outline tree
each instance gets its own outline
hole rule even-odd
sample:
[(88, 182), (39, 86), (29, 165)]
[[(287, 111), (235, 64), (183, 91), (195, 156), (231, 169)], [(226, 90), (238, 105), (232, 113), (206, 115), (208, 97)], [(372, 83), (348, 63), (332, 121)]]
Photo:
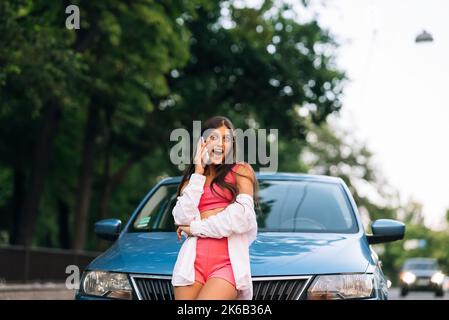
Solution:
[[(141, 146), (149, 143), (145, 140), (125, 139), (134, 132), (138, 135), (142, 131), (147, 123), (143, 120), (154, 111), (154, 101), (170, 92), (164, 77), (171, 69), (182, 67), (188, 59), (188, 30), (178, 21), (190, 19), (194, 12), (194, 7), (198, 2), (174, 1), (169, 3), (148, 1), (124, 3), (121, 1), (108, 1), (108, 5), (91, 2), (83, 6), (84, 19), (87, 26), (73, 44), (75, 50), (82, 52), (89, 66), (91, 83), (91, 98), (87, 110), (87, 115), (82, 152), (82, 158), (75, 212), (75, 224), (73, 246), (75, 250), (84, 248), (88, 215), (90, 205), (92, 180), (94, 175), (94, 165), (96, 142), (102, 126), (110, 134), (114, 134), (114, 126), (123, 126), (127, 132), (122, 136), (122, 143), (128, 143), (128, 148), (136, 149), (126, 161), (123, 167), (110, 179), (108, 169), (108, 159), (105, 160), (104, 176), (105, 181), (102, 213), (113, 183), (126, 173), (127, 168), (142, 157), (141, 150), (149, 150)], [(105, 121), (103, 125), (99, 112), (104, 112)]]
[[(66, 109), (75, 106), (86, 110), (85, 125), (75, 213), (74, 248), (83, 249), (87, 215), (90, 205), (91, 184), (94, 172), (95, 149), (102, 125), (102, 112), (115, 115), (126, 129), (137, 127), (143, 131), (143, 118), (154, 110), (153, 100), (169, 91), (164, 77), (171, 69), (181, 67), (188, 59), (188, 31), (183, 25), (182, 19), (187, 21), (194, 16), (194, 8), (200, 1), (188, 1), (177, 0), (169, 3), (108, 1), (107, 4), (88, 1), (80, 3), (82, 22), (80, 32), (70, 31), (62, 27), (65, 18), (63, 2), (56, 3), (43, 1), (2, 1), (1, 29), (4, 43), (0, 57), (1, 66), (2, 118), (6, 123), (16, 116), (27, 124), (31, 123), (19, 108), (26, 106), (30, 119), (34, 116), (35, 132), (30, 135), (17, 134), (29, 140), (34, 149), (34, 158), (25, 164), (31, 168), (17, 168), (16, 182), (25, 183), (28, 187), (14, 189), (23, 190), (23, 196), (13, 196), (19, 203), (10, 205), (14, 214), (22, 202), (19, 218), (14, 224), (21, 227), (12, 242), (30, 245), (45, 184), (53, 147), (53, 141), (59, 130), (59, 125)], [(7, 144), (18, 142), (14, 139), (10, 139), (2, 146), (8, 150), (19, 149)], [(21, 88), (32, 86), (25, 96), (19, 94)], [(15, 165), (11, 159), (5, 163)]]
[[(170, 81), (173, 88), (173, 95), (169, 97), (166, 109), (178, 116), (177, 122), (188, 128), (192, 121), (191, 110), (195, 110), (196, 119), (205, 119), (214, 114), (224, 114), (235, 120), (237, 126), (243, 128), (250, 127), (270, 129), (275, 128), (279, 130), (279, 146), (299, 147), (306, 134), (306, 127), (297, 112), (302, 105), (310, 106), (310, 112), (315, 123), (323, 122), (330, 113), (340, 110), (341, 104), (340, 99), (344, 74), (334, 65), (332, 51), (337, 46), (329, 32), (321, 28), (316, 21), (305, 23), (298, 23), (294, 17), (286, 19), (287, 13), (294, 14), (291, 7), (287, 5), (275, 7), (272, 1), (266, 1), (259, 9), (235, 7), (229, 2), (216, 3), (210, 10), (198, 10), (198, 18), (190, 23), (188, 27), (192, 30), (190, 63), (182, 70), (177, 70)], [(297, 163), (290, 158), (295, 153), (285, 148), (279, 155), (280, 169), (288, 168)], [(223, 8), (228, 10), (229, 15), (222, 17)], [(224, 26), (223, 19), (228, 21)]]
[(305, 116), (308, 132), (306, 139), (306, 146), (301, 155), (302, 161), (309, 167), (308, 172), (315, 174), (335, 176), (342, 178), (348, 186), (360, 210), (366, 230), (369, 221), (384, 218), (388, 218), (392, 219), (396, 217), (399, 204), (398, 191), (394, 188), (382, 177), (381, 173), (374, 162), (372, 153), (365, 144), (354, 139), (355, 134), (340, 128), (334, 124), (324, 123), (320, 125), (316, 125), (311, 121), (309, 116)]
[(62, 28), (54, 28), (54, 21), (58, 19), (56, 10), (46, 10), (42, 3), (27, 1), (2, 1), (0, 13), (0, 31), (2, 35), (0, 47), (0, 91), (1, 103), (0, 116), (2, 143), (1, 141), (2, 156), (1, 163), (12, 168), (14, 185), (13, 192), (8, 207), (14, 216), (13, 222), (15, 227), (12, 231), (11, 242), (30, 245), (32, 240), (40, 200), (43, 194), (53, 149), (53, 142), (58, 131), (61, 115), (64, 109), (72, 107), (79, 102), (76, 95), (79, 71), (83, 66), (82, 62), (68, 47), (69, 40)]
[[(241, 8), (228, 1), (190, 1), (178, 0), (167, 2), (142, 1), (125, 2), (116, 0), (103, 3), (92, 1), (78, 1), (81, 12), (81, 30), (65, 30), (64, 2), (28, 1), (2, 1), (7, 10), (1, 10), (0, 83), (1, 104), (0, 131), (5, 139), (0, 142), (0, 177), (9, 190), (0, 203), (10, 230), (16, 227), (21, 236), (12, 236), (12, 243), (58, 244), (65, 247), (70, 245), (76, 249), (93, 248), (91, 224), (95, 219), (109, 216), (111, 209), (125, 220), (145, 191), (162, 176), (180, 174), (179, 169), (168, 161), (170, 148), (169, 138), (171, 129), (182, 127), (190, 128), (193, 120), (206, 118), (216, 114), (227, 115), (240, 128), (279, 128), (280, 170), (300, 171), (305, 167), (297, 159), (308, 129), (298, 111), (303, 106), (309, 108), (314, 123), (324, 123), (328, 115), (339, 110), (341, 106), (340, 97), (344, 75), (333, 63), (333, 50), (337, 47), (328, 31), (322, 29), (317, 22), (299, 23), (286, 13), (292, 13), (290, 6), (278, 6), (267, 0), (260, 9)], [(27, 155), (34, 149), (34, 158)], [(30, 88), (21, 95), (24, 87)]]

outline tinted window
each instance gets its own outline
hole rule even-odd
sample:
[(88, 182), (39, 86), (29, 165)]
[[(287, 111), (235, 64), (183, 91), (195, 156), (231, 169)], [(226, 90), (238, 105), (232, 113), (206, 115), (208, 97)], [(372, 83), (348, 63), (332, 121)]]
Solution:
[(146, 203), (133, 222), (130, 229), (132, 231), (175, 231), (174, 220), (172, 213), (173, 208), (176, 203), (176, 197), (177, 185), (161, 185), (154, 193)]
[(358, 228), (352, 211), (342, 188), (339, 184), (301, 181), (271, 181), (262, 183), (261, 182), (259, 195), (261, 204), (258, 213), (258, 225), (260, 231), (308, 232), (326, 232), (349, 233), (357, 232)]
[[(357, 223), (341, 185), (330, 183), (295, 181), (265, 181), (260, 183), (259, 197), (260, 201), (260, 207), (256, 209), (259, 231), (306, 232), (321, 232), (354, 233), (358, 231)], [(171, 212), (176, 202), (176, 195), (177, 185), (163, 185), (149, 199), (132, 223), (131, 231), (174, 231), (174, 220)]]
[(434, 270), (438, 269), (438, 265), (436, 261), (421, 261), (419, 262), (411, 261), (405, 263), (405, 268), (411, 270)]

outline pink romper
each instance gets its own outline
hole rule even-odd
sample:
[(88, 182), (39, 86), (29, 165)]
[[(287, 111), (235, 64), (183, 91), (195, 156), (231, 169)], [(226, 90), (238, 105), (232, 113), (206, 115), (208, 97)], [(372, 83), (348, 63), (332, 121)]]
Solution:
[[(228, 237), (218, 239), (214, 238), (207, 238), (197, 237), (195, 268), (195, 280), (203, 284), (209, 279), (213, 277), (221, 278), (229, 282), (235, 287), (236, 285), (233, 271), (228, 252)], [(232, 196), (229, 190), (220, 188), (216, 183), (213, 187), (216, 192), (228, 199), (227, 201), (213, 192), (210, 185), (205, 185), (204, 190), (199, 203), (198, 208), (200, 212), (216, 208), (226, 208), (231, 202)], [(238, 165), (237, 163), (225, 177), (225, 181), (235, 185), (236, 179), (234, 175), (231, 171), (235, 171)]]

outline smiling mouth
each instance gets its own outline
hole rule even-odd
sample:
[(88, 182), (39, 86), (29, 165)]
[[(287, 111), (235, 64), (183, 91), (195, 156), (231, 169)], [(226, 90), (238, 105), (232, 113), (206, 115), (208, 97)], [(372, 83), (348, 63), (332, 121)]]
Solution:
[(214, 148), (212, 151), (212, 153), (213, 155), (218, 157), (223, 155), (223, 151), (222, 148)]

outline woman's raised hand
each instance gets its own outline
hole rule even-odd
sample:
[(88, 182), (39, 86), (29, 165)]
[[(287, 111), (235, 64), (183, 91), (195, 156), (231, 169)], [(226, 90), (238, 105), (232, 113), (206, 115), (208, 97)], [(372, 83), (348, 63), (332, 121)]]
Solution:
[(205, 167), (208, 163), (207, 150), (207, 143), (203, 141), (205, 140), (201, 137), (198, 142), (197, 144), (196, 153), (194, 159), (195, 169), (195, 173), (200, 174), (204, 174)]

